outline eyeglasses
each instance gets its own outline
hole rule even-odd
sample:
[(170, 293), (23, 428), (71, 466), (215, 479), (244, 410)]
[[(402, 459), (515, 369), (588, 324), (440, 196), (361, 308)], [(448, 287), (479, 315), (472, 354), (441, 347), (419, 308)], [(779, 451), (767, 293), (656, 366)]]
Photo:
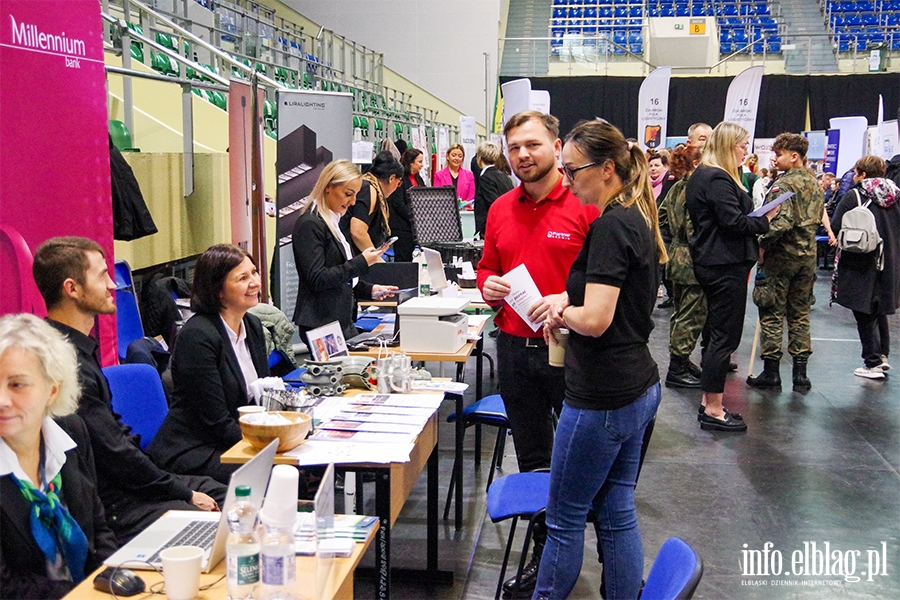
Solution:
[(574, 182), (575, 174), (579, 171), (592, 167), (597, 166), (597, 163), (589, 163), (578, 167), (572, 168), (565, 166), (562, 167), (563, 172), (570, 182)]

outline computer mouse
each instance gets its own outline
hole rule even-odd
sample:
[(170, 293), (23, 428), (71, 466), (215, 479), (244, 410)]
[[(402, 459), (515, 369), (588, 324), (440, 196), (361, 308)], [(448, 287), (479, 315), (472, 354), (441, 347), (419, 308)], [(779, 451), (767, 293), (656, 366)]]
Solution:
[(145, 591), (145, 582), (133, 571), (129, 569), (112, 567), (108, 567), (94, 578), (93, 583), (94, 587), (103, 592), (112, 594), (113, 593), (117, 596), (132, 596)]

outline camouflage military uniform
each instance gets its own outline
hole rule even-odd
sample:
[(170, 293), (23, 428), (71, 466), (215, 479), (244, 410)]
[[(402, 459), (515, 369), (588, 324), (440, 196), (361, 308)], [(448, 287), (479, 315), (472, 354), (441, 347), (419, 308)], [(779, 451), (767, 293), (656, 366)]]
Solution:
[(673, 185), (660, 207), (660, 214), (665, 213), (672, 237), (668, 261), (666, 265), (666, 275), (673, 282), (674, 308), (670, 323), (670, 353), (677, 357), (688, 357), (693, 350), (706, 322), (707, 308), (706, 298), (694, 275), (688, 243), (693, 230), (685, 203), (686, 177)]
[(786, 192), (794, 192), (794, 196), (785, 202), (777, 215), (771, 222), (769, 231), (760, 237), (760, 247), (765, 251), (761, 268), (765, 274), (765, 285), (769, 287), (767, 295), (753, 294), (769, 298), (764, 307), (759, 307), (761, 352), (762, 359), (780, 360), (782, 353), (783, 325), (786, 317), (788, 325), (788, 352), (794, 358), (807, 358), (812, 352), (810, 337), (809, 311), (813, 300), (813, 285), (816, 278), (816, 230), (821, 221), (824, 208), (824, 195), (814, 176), (804, 167), (794, 167), (778, 179), (767, 195), (766, 201), (771, 201)]

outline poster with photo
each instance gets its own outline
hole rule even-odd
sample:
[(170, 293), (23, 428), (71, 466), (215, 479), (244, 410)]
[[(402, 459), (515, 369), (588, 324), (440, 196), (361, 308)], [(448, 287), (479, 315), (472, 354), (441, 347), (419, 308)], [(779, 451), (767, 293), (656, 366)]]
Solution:
[(347, 347), (340, 325), (338, 321), (334, 321), (322, 327), (311, 330), (307, 333), (307, 338), (309, 342), (309, 350), (314, 360), (319, 362), (331, 360), (337, 357), (350, 356)]

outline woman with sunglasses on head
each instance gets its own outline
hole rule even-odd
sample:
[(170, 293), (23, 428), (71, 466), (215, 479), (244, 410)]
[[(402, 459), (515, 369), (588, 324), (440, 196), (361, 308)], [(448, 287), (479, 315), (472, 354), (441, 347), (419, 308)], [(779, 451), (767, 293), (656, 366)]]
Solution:
[(760, 217), (750, 217), (754, 203), (742, 182), (740, 168), (749, 150), (749, 134), (741, 126), (723, 121), (713, 131), (704, 147), (701, 162), (688, 181), (685, 193), (685, 202), (694, 230), (690, 240), (690, 251), (695, 276), (707, 300), (706, 330), (709, 342), (702, 359), (700, 380), (703, 397), (698, 417), (702, 429), (736, 432), (746, 431), (747, 426), (739, 414), (728, 412), (723, 405), (723, 393), (731, 355), (739, 345), (743, 328), (749, 274), (759, 255), (757, 236), (768, 231), (770, 222), (778, 212), (778, 206)]
[(656, 298), (658, 265), (666, 260), (666, 251), (659, 233), (656, 207), (644, 153), (610, 124), (597, 120), (578, 124), (567, 137), (562, 152), (564, 183), (583, 204), (594, 204), (600, 211), (568, 276), (565, 292), (550, 310), (544, 325), (545, 339), (551, 344), (553, 331), (564, 327), (570, 331), (565, 357), (566, 396), (553, 447), (547, 517), (548, 539), (543, 553), (534, 598), (567, 598), (577, 581), (582, 565), (585, 519), (591, 507), (598, 513), (595, 528), (604, 559), (605, 598), (637, 598), (643, 574), (643, 553), (634, 504), (634, 488), (639, 470), (644, 432), (655, 415), (660, 401), (659, 372), (647, 345), (653, 326), (651, 315)]

